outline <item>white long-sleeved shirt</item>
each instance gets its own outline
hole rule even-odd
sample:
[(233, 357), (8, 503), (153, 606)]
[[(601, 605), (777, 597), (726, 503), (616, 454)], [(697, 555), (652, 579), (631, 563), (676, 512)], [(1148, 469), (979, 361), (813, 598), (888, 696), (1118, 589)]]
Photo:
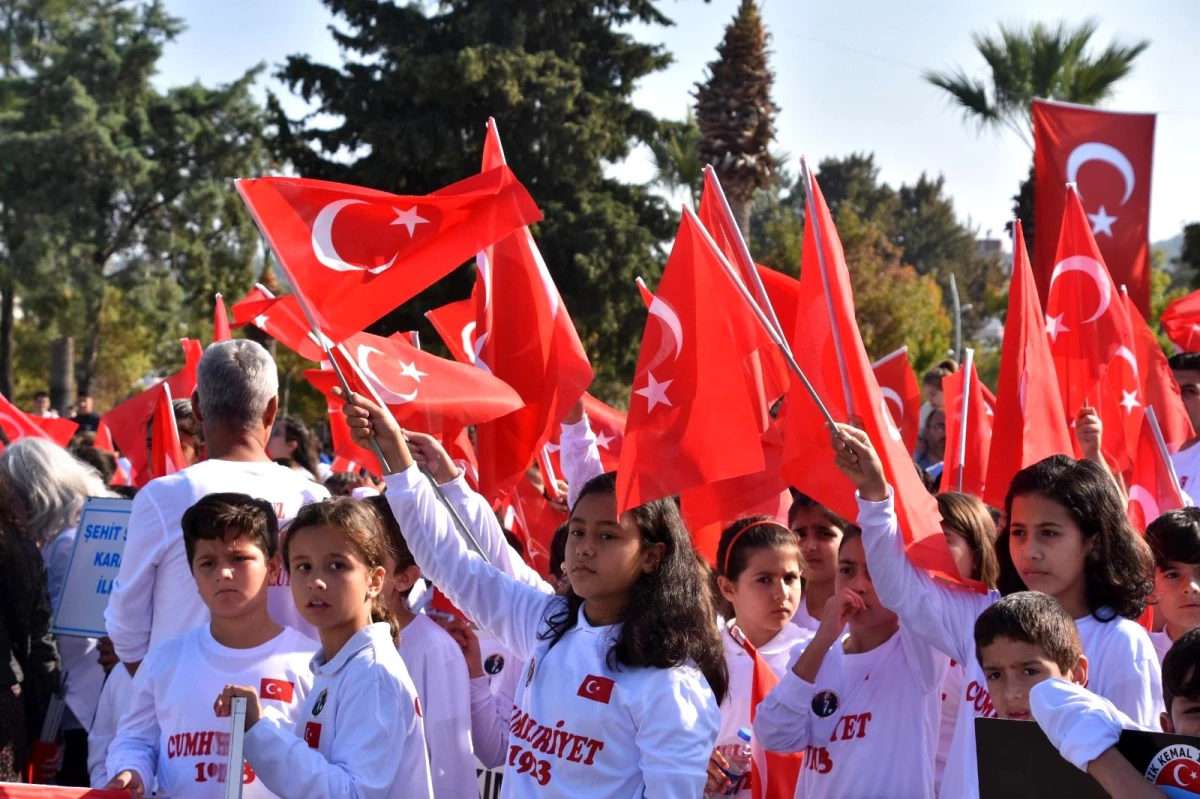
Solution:
[[(151, 650), (141, 664), (134, 679), (130, 707), (122, 717), (107, 756), (108, 780), (125, 770), (137, 771), (148, 790), (157, 783), (157, 792), (181, 799), (211, 799), (224, 796), (227, 775), (230, 720), (215, 717), (209, 697), (214, 700), (227, 685), (248, 685), (258, 688), (263, 711), (288, 724), (297, 717), (313, 681), (309, 665), (319, 644), (288, 627), (268, 642), (249, 649), (233, 649), (217, 643), (206, 623)], [(243, 773), (243, 795), (249, 799), (267, 799), (275, 795), (249, 770)]]
[(117, 664), (109, 673), (101, 691), (95, 715), (88, 733), (88, 773), (92, 787), (102, 787), (108, 783), (107, 757), (110, 746), (116, 735), (121, 717), (131, 704), (133, 692), (133, 678), (122, 664)]
[(1089, 763), (1117, 744), (1123, 728), (1158, 732), (1157, 728), (1138, 724), (1119, 710), (1109, 701), (1093, 693), (1084, 687), (1060, 678), (1051, 678), (1036, 685), (1030, 690), (1029, 698), (1031, 714), (1060, 754), (1079, 769), (1086, 772)]
[[(978, 775), (975, 748), (974, 717), (995, 717), (985, 677), (975, 656), (974, 627), (977, 617), (1001, 596), (995, 591), (982, 594), (941, 585), (907, 561), (891, 494), (878, 504), (859, 499), (859, 518), (868, 565), (880, 601), (900, 617), (902, 629), (906, 628), (966, 667), (965, 687), (939, 795), (947, 799), (978, 797)], [(1157, 658), (1147, 633), (1136, 623), (1121, 617), (1104, 623), (1090, 615), (1076, 621), (1083, 649), (1090, 665), (1090, 687), (1141, 724), (1152, 725), (1161, 711), (1161, 674)]]
[[(89, 730), (94, 719), (106, 674), (98, 660), (96, 638), (66, 635), (58, 635), (56, 641), (66, 679), (66, 703), (71, 715), (82, 729)], [(71, 527), (63, 530), (44, 545), (41, 552), (47, 571), (48, 587), (53, 609), (57, 612), (74, 548), (76, 528)]]
[(655, 668), (610, 667), (607, 656), (618, 627), (593, 627), (581, 608), (576, 622), (553, 647), (542, 636), (552, 615), (566, 608), (566, 600), (529, 587), (485, 563), (462, 542), (430, 486), (414, 467), (387, 477), (388, 500), (419, 566), (455, 603), (528, 664), (511, 725), (509, 756), (502, 793), (503, 797), (697, 797), (703, 792), (706, 771), (719, 723), (719, 710), (707, 682), (695, 667)]
[[(122, 561), (105, 614), (106, 628), (118, 656), (126, 663), (141, 661), (153, 645), (175, 637), (208, 621), (208, 613), (196, 589), (183, 544), (181, 525), (182, 514), (201, 497), (218, 492), (237, 492), (264, 499), (273, 505), (282, 528), (304, 504), (329, 497), (328, 491), (299, 473), (270, 462), (242, 462), (207, 460), (147, 484), (134, 499)], [(311, 629), (295, 609), (286, 570), (281, 569), (277, 583), (269, 587), (270, 613), (277, 623), (310, 633)]]
[[(715, 746), (727, 759), (732, 749), (742, 746), (737, 737), (739, 729), (751, 727), (752, 692), (754, 673), (754, 662), (744, 646), (734, 637), (731, 628), (735, 621), (724, 626), (721, 634), (729, 676), (729, 691), (720, 706), (721, 722)], [(773, 638), (756, 651), (777, 677), (782, 677), (786, 672), (794, 650), (805, 647), (813, 636), (812, 632), (790, 623)], [(735, 795), (750, 796), (752, 792), (748, 780)]]
[[(887, 642), (866, 653), (845, 653), (843, 637), (829, 649), (812, 683), (804, 682), (790, 670), (758, 707), (754, 728), (760, 744), (771, 751), (806, 753), (795, 796), (810, 799), (841, 797), (904, 799), (922, 799), (933, 795), (935, 757), (940, 716), (940, 689), (949, 660), (902, 627)], [(804, 649), (793, 649), (792, 666)]]
[(289, 799), (407, 799), (433, 796), (418, 695), (392, 639), (389, 625), (377, 622), (360, 630), (328, 661), (321, 649), (310, 663), (315, 676), (310, 694), (293, 728), (274, 719), (263, 719), (246, 733), (245, 756), (266, 788)]
[(421, 701), (431, 777), (435, 795), (439, 797), (469, 796), (476, 786), (475, 759), (472, 749), (471, 728), (470, 684), (465, 661), (461, 650), (450, 634), (428, 616), (419, 615), (401, 630), (400, 652)]
[(560, 438), (560, 464), (568, 487), (567, 508), (573, 508), (584, 485), (591, 479), (605, 472), (599, 452), (598, 440), (590, 425), (588, 417), (584, 414), (582, 420), (574, 424), (562, 423)]

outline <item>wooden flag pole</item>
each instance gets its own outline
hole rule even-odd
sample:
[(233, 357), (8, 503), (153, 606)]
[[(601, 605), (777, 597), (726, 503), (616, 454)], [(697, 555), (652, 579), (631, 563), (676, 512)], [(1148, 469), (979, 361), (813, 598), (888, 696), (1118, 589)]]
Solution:
[(791, 370), (801, 381), (806, 390), (815, 403), (833, 432), (837, 432), (836, 422), (795, 359), (788, 343), (772, 325), (763, 310), (758, 305), (748, 288), (741, 279), (736, 270), (729, 262), (691, 209), (684, 206), (683, 213), (693, 221), (710, 246), (743, 298), (748, 304), (759, 322), (782, 353)]

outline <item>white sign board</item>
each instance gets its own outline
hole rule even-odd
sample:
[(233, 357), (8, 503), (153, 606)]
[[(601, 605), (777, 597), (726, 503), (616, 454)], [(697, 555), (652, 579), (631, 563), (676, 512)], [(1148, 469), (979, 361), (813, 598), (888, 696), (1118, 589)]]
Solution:
[(87, 637), (106, 636), (104, 614), (119, 569), (127, 536), (127, 529), (133, 502), (127, 499), (89, 498), (84, 506), (74, 543), (74, 547), (52, 628), (53, 633)]

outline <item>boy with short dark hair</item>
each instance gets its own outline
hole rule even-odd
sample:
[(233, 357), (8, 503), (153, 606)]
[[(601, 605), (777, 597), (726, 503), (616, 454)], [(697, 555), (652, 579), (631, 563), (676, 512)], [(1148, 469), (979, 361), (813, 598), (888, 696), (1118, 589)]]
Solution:
[(1163, 630), (1149, 634), (1161, 662), (1174, 641), (1188, 631), (1200, 625), (1200, 508), (1188, 507), (1164, 513), (1147, 526), (1146, 540), (1155, 557), (1155, 615), (1164, 623)]
[[(1179, 388), (1184, 406), (1194, 429), (1200, 432), (1200, 353), (1182, 352), (1172, 356), (1168, 362), (1175, 380)], [(1200, 445), (1200, 438), (1193, 438), (1172, 455), (1172, 460), (1182, 488), (1195, 501), (1200, 494)]]
[[(276, 515), (269, 502), (242, 494), (220, 493), (207, 495), (182, 514), (184, 548), (199, 592), (210, 614), (210, 622), (153, 648), (135, 674), (131, 708), (122, 718), (107, 757), (109, 787), (148, 793), (157, 784), (157, 792), (177, 799), (224, 796), (227, 775), (229, 722), (217, 719), (211, 705), (196, 698), (218, 695), (228, 684), (258, 686), (265, 711), (291, 722), (300, 714), (313, 679), (310, 662), (319, 644), (292, 629), (275, 624), (267, 610), (267, 589), (281, 566), (276, 555), (278, 536)], [(244, 796), (251, 799), (271, 797), (247, 763), (241, 776)]]

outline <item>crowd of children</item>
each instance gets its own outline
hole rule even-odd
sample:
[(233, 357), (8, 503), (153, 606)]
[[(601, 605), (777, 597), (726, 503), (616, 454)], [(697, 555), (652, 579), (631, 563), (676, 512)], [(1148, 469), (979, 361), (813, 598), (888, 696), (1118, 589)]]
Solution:
[[(1130, 526), (1120, 486), (1095, 462), (1054, 456), (1018, 472), (998, 512), (964, 494), (938, 494), (945, 538), (961, 577), (981, 590), (943, 584), (909, 563), (897, 521), (894, 491), (866, 434), (847, 425), (830, 432), (838, 467), (858, 491), (858, 518), (844, 520), (807, 496), (795, 495), (786, 522), (762, 516), (739, 520), (722, 531), (711, 566), (698, 556), (675, 501), (662, 498), (618, 515), (615, 475), (603, 472), (587, 418), (577, 410), (565, 422), (560, 445), (569, 519), (554, 537), (548, 575), (533, 569), (436, 438), (404, 430), (366, 398), (351, 397), (343, 411), (357, 441), (373, 439), (391, 469), (384, 481), (322, 489), (307, 430), (277, 421), (273, 365), (257, 345), (242, 341), (212, 345), (201, 360), (195, 408), (208, 458), (147, 486), (136, 497), (118, 585), (107, 609), (109, 639), (52, 640), (46, 628), (83, 498), (104, 490), (86, 482), (91, 471), (27, 441), (0, 456), (0, 600), (10, 664), (0, 672), (19, 691), (0, 691), (0, 780), (20, 777), (63, 668), (79, 678), (65, 692), (73, 726), (90, 734), (60, 762), (34, 763), (34, 777), (70, 780), (69, 760), (79, 760), (83, 784), (177, 797), (216, 797), (236, 778), (250, 797), (475, 797), (488, 770), (499, 773), (500, 796), (978, 797), (977, 717), (1036, 722), (1061, 754), (1116, 796), (1162, 796), (1114, 749), (1123, 728), (1200, 735), (1200, 508), (1164, 512), (1140, 535)], [(231, 709), (235, 698), (247, 700), (243, 771), (230, 775)], [(433, 585), (461, 615), (447, 615), (428, 606)], [(1100, 435), (1083, 419), (1078, 435)]]

